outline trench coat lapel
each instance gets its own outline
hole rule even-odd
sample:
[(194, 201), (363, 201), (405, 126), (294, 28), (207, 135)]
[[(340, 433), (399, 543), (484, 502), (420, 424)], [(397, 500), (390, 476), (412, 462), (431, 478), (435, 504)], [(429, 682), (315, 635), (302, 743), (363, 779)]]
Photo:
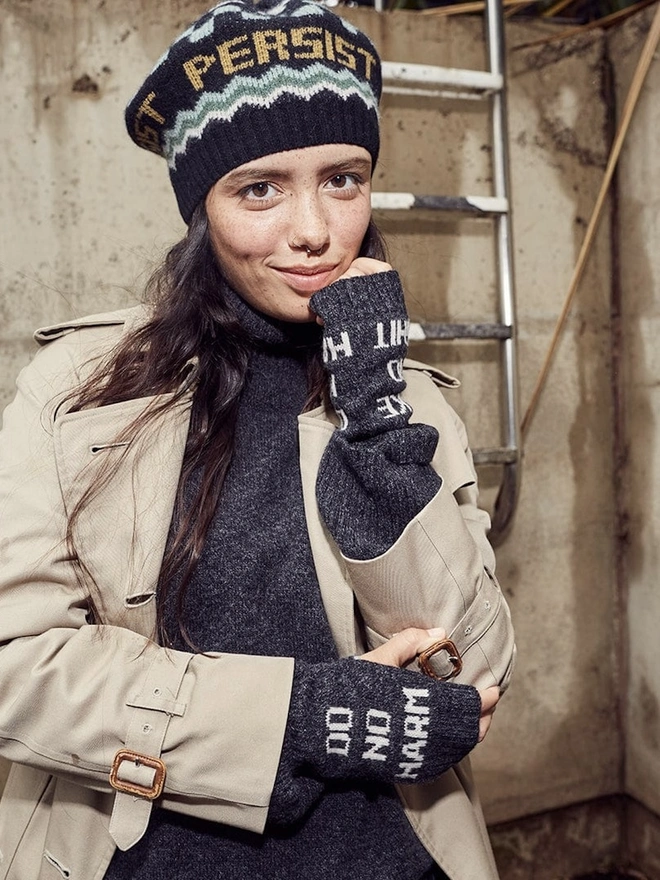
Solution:
[(58, 471), (67, 510), (69, 514), (91, 484), (95, 490), (83, 507), (74, 536), (75, 546), (82, 565), (93, 579), (98, 605), (97, 609), (103, 622), (127, 627), (150, 637), (155, 636), (155, 591), (172, 515), (189, 425), (191, 398), (189, 394), (179, 402), (168, 408), (142, 433), (132, 428), (134, 420), (163, 398), (144, 398), (58, 416), (53, 427)]
[[(144, 398), (58, 416), (55, 422), (55, 447), (60, 480), (69, 514), (89, 484), (102, 485), (83, 510), (75, 539), (81, 562), (93, 578), (102, 601), (99, 611), (104, 622), (128, 627), (151, 637), (155, 631), (155, 593), (170, 524), (188, 432), (192, 394), (191, 390), (174, 407), (167, 407), (143, 435), (124, 432), (147, 408), (164, 401), (163, 397)], [(356, 624), (355, 601), (345, 563), (321, 517), (316, 500), (316, 479), (323, 454), (337, 423), (333, 413), (319, 407), (298, 417), (300, 465), (306, 519), (311, 547), (323, 603), (340, 656), (347, 656), (365, 649)]]
[[(55, 445), (58, 470), (68, 514), (91, 483), (96, 489), (80, 515), (74, 541), (80, 560), (95, 582), (95, 594), (101, 597), (99, 612), (104, 623), (125, 626), (153, 638), (155, 631), (155, 592), (171, 519), (189, 427), (191, 398), (189, 394), (176, 406), (165, 411), (143, 436), (136, 432), (124, 433), (139, 415), (159, 401), (155, 398), (145, 398), (59, 416), (55, 423)], [(300, 461), (305, 511), (313, 556), (328, 621), (341, 657), (357, 652), (353, 595), (340, 555), (321, 518), (314, 493), (319, 463), (335, 426), (321, 407), (299, 417)]]

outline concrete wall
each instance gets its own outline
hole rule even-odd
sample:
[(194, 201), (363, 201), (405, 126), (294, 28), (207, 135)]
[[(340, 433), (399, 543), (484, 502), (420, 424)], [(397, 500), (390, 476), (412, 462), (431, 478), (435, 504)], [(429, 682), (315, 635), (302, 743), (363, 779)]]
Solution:
[[(498, 712), (493, 731), (474, 759), (489, 821), (500, 821), (612, 792), (618, 786), (620, 733), (617, 727), (614, 660), (611, 450), (611, 421), (609, 363), (609, 232), (607, 220), (601, 228), (594, 254), (526, 445), (520, 506), (513, 529), (498, 553), (500, 576), (512, 606), (517, 627), (520, 657), (516, 681)], [(515, 257), (518, 299), (521, 400), (528, 400), (565, 293), (606, 160), (606, 107), (601, 95), (604, 75), (602, 37), (595, 35), (552, 51), (531, 49), (510, 53), (509, 97)], [(481, 105), (413, 101), (388, 96), (384, 108), (385, 146), (377, 188), (461, 194), (490, 193), (487, 117)], [(392, 257), (406, 281), (412, 316), (429, 320), (495, 319), (493, 238), (490, 225), (481, 221), (456, 223), (427, 216), (418, 220), (388, 218), (380, 224), (390, 234)], [(478, 67), (482, 64), (479, 19), (449, 20), (406, 13), (378, 18), (363, 11), (350, 17), (371, 33), (389, 59)], [(460, 375), (464, 388), (452, 399), (466, 419), (474, 446), (499, 443), (499, 367), (497, 343), (423, 343), (415, 354)], [(512, 25), (506, 34), (510, 48), (539, 36), (538, 26)], [(484, 497), (491, 503), (499, 473), (484, 472)]]
[[(182, 231), (162, 161), (134, 147), (123, 131), (122, 107), (169, 40), (206, 7), (206, 3), (181, 0), (153, 3), (3, 0), (0, 39), (1, 105), (0, 162), (0, 353), (0, 400), (10, 400), (14, 374), (30, 356), (32, 328), (70, 316), (127, 305), (136, 299), (149, 267)], [(476, 751), (476, 769), (489, 821), (498, 822), (619, 791), (621, 734), (617, 721), (618, 684), (610, 370), (610, 242), (606, 217), (526, 445), (522, 492), (515, 525), (498, 554), (500, 575), (516, 619), (520, 656), (517, 676), (485, 744)], [(600, 34), (548, 48), (510, 51), (510, 99), (514, 233), (520, 338), (521, 400), (526, 403), (543, 358), (600, 182), (606, 157), (605, 42)], [(377, 189), (487, 195), (490, 184), (488, 133), (482, 106), (471, 102), (449, 104), (390, 97), (385, 100), (383, 157), (375, 179)], [(403, 275), (414, 319), (494, 320), (494, 253), (489, 222), (379, 217), (390, 239), (392, 259)], [(479, 18), (442, 19), (405, 12), (379, 17), (367, 10), (352, 10), (349, 17), (371, 34), (387, 59), (481, 67), (481, 28)], [(474, 446), (499, 443), (499, 374), (497, 345), (424, 343), (413, 353), (461, 376), (464, 388), (450, 399), (466, 418)], [(639, 352), (629, 368), (643, 386), (644, 445), (639, 449), (637, 486), (650, 509), (654, 441), (652, 336), (640, 319), (656, 316), (650, 296), (651, 245), (629, 281), (639, 292), (629, 328)], [(633, 693), (643, 691), (652, 716), (660, 687), (651, 659), (652, 630), (646, 611), (651, 597), (654, 553), (650, 510), (639, 508), (636, 545), (639, 549), (631, 619), (645, 632)], [(640, 735), (629, 763), (631, 784), (657, 810), (655, 796), (644, 788), (644, 773), (654, 741)], [(631, 224), (654, 223), (644, 180), (630, 203)], [(506, 32), (511, 50), (548, 31), (547, 26), (512, 24)], [(492, 504), (500, 474), (491, 469), (482, 475), (485, 504)]]
[[(658, 431), (660, 420), (660, 282), (660, 190), (658, 186), (657, 142), (660, 135), (660, 65), (654, 62), (643, 89), (620, 166), (618, 192), (620, 219), (620, 271), (623, 312), (622, 379), (626, 394), (624, 422), (627, 459), (624, 470), (625, 502), (628, 523), (626, 552), (627, 598), (627, 638), (629, 653), (629, 677), (626, 698), (626, 786), (629, 793), (660, 815), (660, 636), (660, 590), (657, 583), (660, 560), (660, 513), (658, 489), (660, 478), (660, 445)], [(617, 76), (618, 104), (623, 104), (654, 8), (629, 21), (612, 36), (611, 49)]]

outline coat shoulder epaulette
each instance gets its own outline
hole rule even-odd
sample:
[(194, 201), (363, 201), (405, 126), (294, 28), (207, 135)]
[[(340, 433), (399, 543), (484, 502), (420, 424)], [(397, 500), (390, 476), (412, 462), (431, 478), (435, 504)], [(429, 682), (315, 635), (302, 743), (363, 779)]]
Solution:
[(434, 366), (408, 358), (406, 358), (403, 365), (405, 369), (423, 373), (429, 377), (438, 387), (454, 389), (460, 387), (460, 381), (454, 377)]
[(126, 330), (135, 329), (146, 321), (148, 317), (148, 308), (140, 306), (76, 318), (37, 329), (33, 337), (40, 345), (44, 345), (75, 332), (85, 329), (91, 329), (120, 326)]

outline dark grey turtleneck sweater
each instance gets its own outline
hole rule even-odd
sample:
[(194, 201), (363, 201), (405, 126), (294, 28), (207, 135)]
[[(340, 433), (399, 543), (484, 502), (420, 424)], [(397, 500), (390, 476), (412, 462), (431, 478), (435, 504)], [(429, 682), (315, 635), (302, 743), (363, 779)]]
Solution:
[[(362, 749), (355, 756), (328, 754), (325, 728), (313, 729), (314, 712), (325, 711), (323, 700), (348, 708), (357, 720), (367, 695), (369, 710), (396, 721), (401, 680), (413, 687), (428, 683), (414, 674), (357, 661), (339, 661), (323, 608), (306, 529), (298, 460), (297, 419), (307, 396), (307, 350), (321, 343), (317, 326), (289, 326), (270, 321), (235, 297), (235, 306), (244, 327), (257, 339), (240, 405), (233, 458), (203, 553), (187, 594), (183, 621), (199, 650), (289, 656), (297, 658), (289, 724), (266, 832), (263, 836), (155, 809), (146, 836), (128, 852), (117, 851), (105, 880), (261, 880), (293, 880), (416, 880), (443, 876), (412, 831), (391, 784), (400, 771), (396, 761), (361, 761)], [(463, 756), (475, 744), (480, 702), (473, 688), (430, 684), (434, 711), (441, 712), (438, 734), (426, 766), (414, 761), (432, 778)], [(177, 632), (172, 609), (164, 608), (169, 631)], [(429, 475), (430, 493), (438, 487), (435, 475)], [(179, 637), (173, 647), (188, 649)]]

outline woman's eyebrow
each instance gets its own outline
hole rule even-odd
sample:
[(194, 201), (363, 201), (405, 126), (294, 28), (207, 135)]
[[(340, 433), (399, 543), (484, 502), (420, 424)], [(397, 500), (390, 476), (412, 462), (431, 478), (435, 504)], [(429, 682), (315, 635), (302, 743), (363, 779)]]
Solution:
[(237, 169), (228, 173), (224, 179), (225, 183), (232, 186), (239, 185), (251, 182), (266, 180), (281, 180), (286, 179), (290, 176), (288, 172), (284, 172), (280, 169), (272, 168), (265, 166), (246, 169)]
[(329, 175), (351, 171), (358, 171), (364, 173), (369, 173), (371, 168), (371, 160), (360, 156), (355, 157), (335, 162), (330, 164), (321, 169), (321, 176)]
[[(295, 171), (285, 170), (265, 165), (260, 165), (245, 169), (237, 169), (227, 174), (224, 182), (231, 186), (241, 185), (253, 182), (272, 180), (288, 182), (294, 176)], [(371, 161), (361, 156), (357, 156), (328, 164), (320, 169), (319, 176), (329, 176), (350, 171), (358, 171), (362, 173), (370, 173)]]

